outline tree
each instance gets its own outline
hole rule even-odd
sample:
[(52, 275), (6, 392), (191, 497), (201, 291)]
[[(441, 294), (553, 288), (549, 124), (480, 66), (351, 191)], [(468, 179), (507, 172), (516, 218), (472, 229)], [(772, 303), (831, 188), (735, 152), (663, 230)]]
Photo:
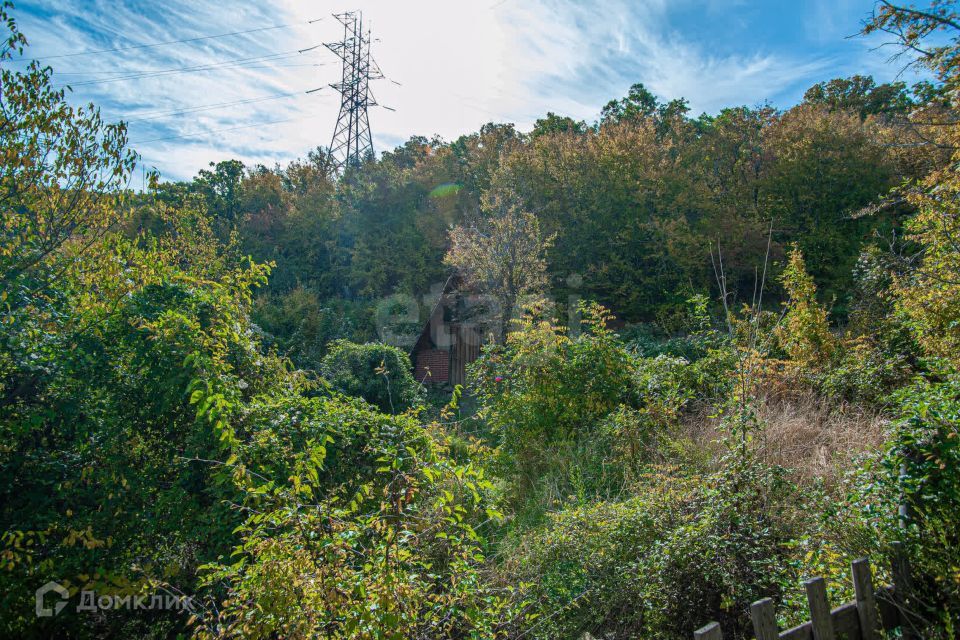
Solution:
[(890, 34), (903, 53), (909, 52), (916, 57), (913, 63), (935, 74), (940, 102), (939, 122), (926, 142), (953, 150), (952, 160), (902, 191), (902, 196), (919, 210), (907, 224), (908, 237), (920, 248), (911, 267), (901, 274), (894, 287), (898, 307), (906, 316), (918, 342), (930, 355), (940, 358), (955, 370), (960, 369), (960, 235), (960, 207), (957, 203), (960, 195), (960, 106), (957, 102), (956, 90), (960, 85), (960, 13), (953, 2), (936, 0), (926, 9), (900, 6), (884, 1), (864, 28), (863, 34), (878, 32)]
[(396, 347), (378, 343), (358, 344), (343, 340), (338, 340), (333, 343), (319, 368), (335, 389), (350, 396), (363, 398), (378, 408), (381, 412), (394, 414), (403, 412), (416, 404), (419, 398), (419, 387), (410, 370), (410, 359), (404, 351)]
[(627, 96), (619, 100), (613, 100), (609, 102), (602, 108), (600, 122), (605, 124), (646, 120), (651, 120), (655, 123), (658, 135), (664, 135), (673, 129), (678, 121), (682, 121), (689, 111), (689, 102), (683, 98), (679, 98), (663, 103), (640, 82), (631, 86)]
[(920, 636), (933, 637), (955, 637), (960, 615), (960, 583), (957, 579), (957, 515), (960, 511), (960, 472), (958, 468), (960, 409), (960, 274), (960, 112), (956, 91), (960, 85), (960, 14), (954, 1), (935, 0), (925, 9), (899, 5), (883, 0), (862, 33), (882, 32), (892, 35), (902, 54), (909, 54), (917, 65), (933, 73), (936, 81), (928, 85), (926, 96), (936, 104), (921, 111), (920, 120), (934, 124), (922, 139), (925, 143), (953, 151), (949, 162), (896, 193), (917, 208), (917, 213), (907, 224), (907, 233), (916, 250), (901, 266), (893, 287), (895, 303), (920, 346), (931, 357), (934, 374), (898, 394), (900, 420), (896, 422), (880, 480), (889, 492), (908, 505), (907, 518), (886, 529), (886, 538), (904, 543), (914, 570), (914, 590), (910, 613)]
[(554, 133), (569, 133), (582, 134), (586, 129), (586, 124), (582, 121), (578, 121), (566, 116), (560, 116), (552, 112), (548, 112), (545, 117), (537, 120), (530, 135), (533, 138), (543, 135)]
[(194, 182), (196, 188), (206, 199), (208, 211), (216, 218), (231, 221), (236, 220), (241, 208), (241, 191), (244, 174), (244, 164), (237, 160), (228, 160), (216, 163), (211, 162), (212, 171), (201, 170)]
[(795, 245), (790, 253), (787, 266), (781, 274), (780, 279), (789, 297), (782, 325), (777, 327), (777, 337), (792, 360), (803, 366), (819, 366), (827, 361), (835, 345), (835, 341), (829, 330), (826, 310), (816, 301), (816, 287), (811, 276), (807, 272), (802, 253)]
[(915, 58), (906, 66), (919, 65), (934, 73), (940, 87), (926, 87), (936, 89), (933, 95), (947, 98), (960, 79), (960, 58), (958, 54), (957, 34), (960, 30), (960, 13), (954, 0), (935, 0), (925, 9), (895, 4), (887, 0), (881, 0), (862, 30), (862, 35), (884, 33), (893, 37), (893, 42), (900, 50), (896, 57), (907, 55)]
[[(5, 328), (0, 334), (0, 408), (15, 404), (41, 387), (48, 370), (36, 357), (32, 361), (14, 354), (30, 336), (44, 335), (44, 325), (54, 311), (52, 287), (72, 269), (80, 257), (123, 218), (122, 189), (135, 163), (135, 153), (125, 149), (127, 135), (124, 124), (104, 124), (94, 105), (75, 109), (67, 103), (64, 90), (52, 88), (51, 70), (34, 61), (23, 71), (0, 68), (0, 274), (0, 322)], [(0, 51), (0, 61), (10, 59), (14, 52), (21, 52), (27, 41), (8, 12), (10, 3), (0, 3), (0, 21), (9, 29)]]
[[(27, 287), (34, 292), (60, 275), (69, 263), (57, 252), (69, 241), (80, 251), (92, 244), (121, 219), (123, 210), (117, 201), (135, 163), (135, 154), (126, 148), (127, 136), (125, 124), (104, 124), (95, 105), (77, 108), (68, 105), (64, 90), (52, 88), (52, 70), (34, 61), (22, 72), (5, 67), (0, 70), (0, 272), (0, 289), (12, 292), (28, 276), (32, 281)], [(14, 52), (22, 52), (26, 41), (8, 12), (9, 2), (0, 6), (0, 19), (9, 30), (0, 53), (0, 61), (10, 59)]]
[(349, 257), (346, 286), (350, 292), (369, 299), (390, 295), (400, 291), (413, 294), (427, 290), (430, 285), (442, 279), (442, 257), (446, 248), (441, 237), (438, 243), (425, 232), (433, 213), (431, 191), (437, 185), (430, 180), (423, 180), (419, 172), (423, 166), (433, 164), (433, 142), (416, 136), (391, 152), (385, 152), (380, 160), (368, 163), (346, 184), (341, 182), (339, 196), (344, 206), (339, 242)]
[(455, 227), (450, 233), (450, 248), (443, 261), (458, 271), (468, 285), (493, 298), (498, 308), (494, 312), (496, 328), (495, 339), (503, 344), (508, 331), (510, 319), (519, 312), (524, 296), (542, 294), (548, 283), (544, 254), (553, 241), (553, 236), (545, 238), (541, 232), (538, 220), (532, 213), (522, 210), (511, 192), (489, 191), (484, 200), (484, 216), (473, 224)]
[(763, 133), (764, 149), (768, 155), (767, 166), (758, 185), (758, 210), (776, 221), (777, 227), (787, 232), (786, 240), (796, 242), (804, 253), (811, 273), (827, 299), (835, 297), (839, 303), (835, 309), (838, 315), (844, 316), (846, 299), (852, 283), (851, 271), (862, 247), (875, 229), (889, 228), (892, 220), (902, 209), (892, 206), (873, 216), (856, 216), (856, 212), (879, 201), (903, 179), (894, 156), (893, 145), (883, 140), (887, 132), (874, 116), (862, 121), (856, 112), (830, 109), (821, 105), (801, 104), (780, 115)]
[(522, 145), (523, 136), (517, 132), (513, 124), (498, 124), (492, 122), (482, 125), (478, 133), (462, 136), (452, 143), (450, 147), (459, 170), (462, 180), (466, 187), (476, 194), (481, 194), (488, 188), (502, 157)]
[(886, 114), (906, 115), (913, 103), (902, 82), (886, 83), (877, 85), (871, 76), (855, 75), (849, 78), (839, 78), (819, 83), (808, 89), (804, 95), (804, 102), (811, 104), (824, 105), (828, 108), (857, 112), (863, 120), (869, 115)]
[(918, 341), (930, 355), (943, 358), (956, 370), (960, 370), (960, 206), (956, 203), (960, 190), (960, 175), (956, 170), (946, 169), (928, 177), (924, 184), (929, 188), (910, 194), (910, 198), (921, 210), (907, 225), (909, 236), (920, 248), (916, 268), (902, 275), (895, 285), (898, 308), (905, 313)]
[(657, 111), (659, 103), (655, 95), (648, 90), (642, 83), (637, 83), (631, 86), (626, 97), (608, 102), (601, 110), (601, 122), (603, 123), (642, 118), (651, 118)]

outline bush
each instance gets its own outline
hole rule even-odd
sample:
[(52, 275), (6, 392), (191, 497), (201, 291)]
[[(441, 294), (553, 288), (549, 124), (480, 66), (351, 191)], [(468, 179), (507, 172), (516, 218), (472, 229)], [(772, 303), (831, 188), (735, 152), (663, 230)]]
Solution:
[(814, 382), (824, 394), (834, 398), (872, 405), (879, 405), (889, 400), (890, 392), (908, 381), (912, 370), (906, 354), (886, 351), (874, 341), (865, 336), (844, 341), (842, 349), (838, 349), (834, 355), (829, 367), (813, 375)]
[[(0, 622), (0, 636), (18, 637), (176, 636), (186, 620), (174, 611), (154, 612), (149, 619), (132, 611), (117, 611), (107, 618), (88, 616), (69, 606), (60, 617), (38, 619), (33, 613), (33, 593), (37, 586), (54, 579), (76, 592), (85, 588), (128, 596), (169, 580), (190, 593), (198, 565), (230, 550), (230, 531), (241, 519), (229, 505), (236, 494), (217, 480), (223, 468), (203, 462), (218, 457), (236, 436), (232, 418), (248, 398), (276, 387), (281, 379), (290, 380), (279, 359), (259, 352), (246, 323), (250, 287), (263, 278), (263, 269), (255, 266), (224, 275), (216, 283), (158, 263), (154, 252), (142, 252), (121, 239), (102, 254), (104, 264), (122, 269), (126, 277), (107, 279), (98, 288), (78, 286), (43, 332), (10, 333), (43, 369), (13, 371), (32, 380), (29, 396), (0, 410), (0, 431), (4, 444), (0, 460), (5, 480), (0, 491), (0, 567), (0, 603), (8, 614)], [(83, 267), (105, 268), (87, 255)]]
[(779, 278), (789, 298), (785, 306), (786, 312), (782, 322), (775, 331), (780, 344), (794, 362), (804, 367), (813, 368), (820, 366), (828, 359), (836, 346), (834, 336), (830, 333), (826, 309), (816, 300), (816, 287), (812, 278), (807, 271), (803, 255), (798, 247), (794, 246), (789, 255), (789, 262)]
[(730, 390), (731, 374), (737, 363), (729, 337), (712, 327), (712, 322), (707, 309), (708, 301), (706, 297), (698, 294), (689, 299), (682, 323), (688, 334), (658, 340), (648, 325), (634, 325), (622, 336), (627, 350), (640, 358), (649, 359), (665, 356), (684, 362), (687, 366), (676, 369), (676, 375), (682, 388), (691, 400), (710, 402), (725, 398)]
[[(939, 382), (921, 381), (894, 394), (892, 399), (897, 416), (890, 439), (883, 450), (848, 479), (847, 496), (832, 514), (826, 509), (822, 518), (835, 533), (831, 537), (843, 543), (852, 541), (858, 556), (870, 551), (879, 572), (886, 573), (894, 542), (903, 543), (910, 564), (913, 588), (903, 612), (921, 637), (935, 639), (956, 638), (960, 623), (960, 531), (957, 527), (960, 510), (960, 381), (954, 376)], [(907, 505), (907, 519), (901, 521), (898, 512), (899, 504)]]
[[(204, 567), (206, 593), (218, 603), (199, 614), (196, 638), (381, 638), (389, 640), (412, 638), (506, 638), (521, 602), (512, 603), (512, 589), (494, 590), (482, 579), (483, 541), (478, 532), (479, 524), (499, 517), (485, 502), (490, 485), (479, 468), (454, 463), (447, 455), (445, 443), (409, 415), (385, 416), (369, 406), (339, 398), (323, 400), (290, 397), (278, 410), (286, 414), (297, 410), (296, 431), (310, 431), (314, 445), (306, 448), (290, 447), (288, 424), (265, 430), (277, 437), (294, 472), (289, 477), (274, 481), (242, 465), (233, 477), (245, 490), (249, 516), (236, 531), (241, 535), (229, 564), (222, 561)], [(330, 449), (317, 442), (338, 446), (340, 434), (353, 434), (351, 458), (329, 458)], [(347, 478), (343, 485), (331, 485), (330, 478)]]
[(600, 306), (585, 307), (585, 331), (575, 336), (549, 323), (525, 319), (519, 330), (510, 334), (506, 345), (490, 349), (472, 368), (474, 386), (498, 448), (497, 469), (506, 481), (509, 504), (517, 510), (522, 520), (538, 521), (545, 511), (566, 504), (619, 495), (655, 455), (658, 443), (669, 437), (687, 396), (680, 386), (687, 361), (671, 357), (641, 358), (631, 354), (615, 334), (606, 329), (608, 313)]
[(886, 482), (898, 488), (909, 509), (908, 527), (904, 533), (898, 530), (887, 533), (890, 538), (904, 537), (909, 546), (917, 593), (914, 600), (915, 612), (925, 621), (940, 629), (944, 637), (954, 637), (960, 626), (960, 532), (956, 524), (960, 515), (960, 377), (954, 375), (941, 383), (922, 382), (900, 393), (901, 416), (885, 462)]
[(382, 410), (391, 413), (400, 413), (418, 404), (421, 396), (421, 387), (413, 378), (409, 356), (398, 348), (380, 343), (357, 344), (344, 340), (338, 340), (331, 344), (329, 351), (321, 360), (320, 371), (336, 390), (351, 396), (360, 397)]
[(897, 312), (890, 288), (893, 283), (896, 257), (882, 252), (876, 247), (870, 247), (861, 253), (854, 272), (855, 287), (852, 298), (850, 319), (842, 341), (831, 359), (830, 366), (814, 374), (815, 385), (824, 393), (832, 397), (854, 402), (877, 405), (889, 403), (891, 391), (906, 384), (916, 371), (916, 364), (921, 355), (902, 314)]
[(318, 370), (330, 343), (338, 339), (363, 340), (374, 334), (369, 312), (361, 308), (360, 304), (339, 300), (321, 301), (316, 293), (302, 286), (282, 294), (264, 293), (256, 298), (252, 314), (254, 322), (266, 332), (265, 341), (268, 346), (275, 346), (282, 355), (289, 358), (300, 368)]
[(620, 502), (604, 502), (554, 515), (546, 526), (522, 538), (508, 565), (515, 571), (515, 579), (536, 581), (531, 597), (539, 617), (528, 630), (532, 638), (574, 638), (585, 632), (598, 636), (689, 639), (695, 629), (713, 619), (721, 623), (726, 637), (746, 638), (749, 627), (749, 603), (761, 597), (779, 597), (791, 577), (787, 555), (790, 532), (779, 512), (790, 493), (775, 471), (755, 465), (751, 467), (731, 467), (709, 477), (679, 478), (671, 472), (651, 474), (633, 498)]

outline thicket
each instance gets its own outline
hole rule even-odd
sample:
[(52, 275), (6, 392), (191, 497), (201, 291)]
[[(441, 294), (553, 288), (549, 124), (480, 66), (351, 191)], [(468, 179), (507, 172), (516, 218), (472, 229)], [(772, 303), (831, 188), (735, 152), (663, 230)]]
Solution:
[[(709, 619), (721, 621), (726, 637), (748, 637), (750, 601), (771, 596), (784, 627), (806, 617), (801, 578), (824, 575), (835, 604), (852, 596), (846, 577), (849, 560), (869, 556), (883, 581), (892, 542), (902, 542), (914, 569), (915, 590), (906, 615), (925, 637), (955, 638), (960, 620), (960, 329), (957, 13), (939, 0), (924, 12), (882, 4), (865, 30), (891, 32), (937, 80), (910, 89), (857, 76), (818, 84), (791, 110), (735, 108), (691, 119), (683, 100), (661, 102), (640, 85), (606, 106), (593, 126), (549, 114), (528, 134), (498, 123), (452, 142), (419, 138), (335, 177), (323, 152), (273, 170), (221, 161), (185, 184), (154, 181), (146, 194), (124, 188), (134, 164), (123, 125), (104, 124), (95, 107), (73, 108), (39, 62), (15, 72), (3, 65), (0, 140), (0, 634), (11, 637), (474, 638), (686, 638)], [(472, 366), (467, 387), (428, 392), (413, 380), (407, 350), (375, 342), (381, 297), (402, 293), (434, 303), (449, 273), (452, 264), (471, 285), (522, 310)], [(119, 598), (188, 593), (195, 611), (76, 610), (38, 619), (32, 594), (50, 579), (68, 588), (75, 606), (82, 590)], [(21, 55), (25, 43), (5, 3), (0, 14), (9, 32), (0, 58)], [(496, 261), (520, 248), (526, 268), (510, 272)]]

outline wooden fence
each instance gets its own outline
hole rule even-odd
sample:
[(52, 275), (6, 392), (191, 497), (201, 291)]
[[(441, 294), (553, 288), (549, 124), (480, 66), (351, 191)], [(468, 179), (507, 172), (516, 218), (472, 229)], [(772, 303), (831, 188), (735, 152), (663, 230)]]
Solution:
[[(766, 598), (751, 604), (751, 616), (756, 640), (879, 640), (881, 630), (901, 629), (901, 637), (908, 640), (916, 637), (906, 614), (907, 597), (911, 588), (909, 567), (898, 544), (895, 549), (892, 564), (894, 584), (875, 589), (870, 564), (865, 558), (852, 562), (852, 579), (856, 599), (831, 610), (823, 578), (814, 578), (804, 582), (811, 617), (810, 621), (783, 632), (778, 630), (773, 600)], [(722, 631), (718, 623), (713, 622), (694, 632), (694, 640), (723, 640)]]

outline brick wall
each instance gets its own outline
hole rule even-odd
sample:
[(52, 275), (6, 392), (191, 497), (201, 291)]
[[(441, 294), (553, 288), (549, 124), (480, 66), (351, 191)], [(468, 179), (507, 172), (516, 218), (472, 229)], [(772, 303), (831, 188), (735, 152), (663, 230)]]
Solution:
[(414, 374), (415, 378), (418, 382), (434, 383), (446, 383), (449, 379), (449, 351), (438, 349), (427, 349), (418, 352), (416, 357), (415, 370)]

